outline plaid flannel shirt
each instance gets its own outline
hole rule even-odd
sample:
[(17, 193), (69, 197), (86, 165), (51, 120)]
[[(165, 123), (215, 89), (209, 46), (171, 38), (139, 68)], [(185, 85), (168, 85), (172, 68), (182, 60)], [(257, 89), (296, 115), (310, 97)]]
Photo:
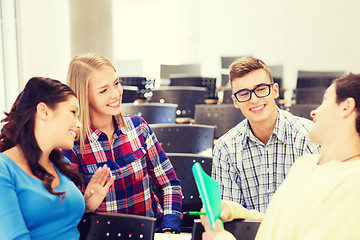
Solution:
[[(64, 151), (65, 156), (70, 159), (71, 163), (77, 167), (84, 177), (85, 187), (97, 169), (105, 164), (111, 169), (111, 174), (116, 177), (114, 184), (111, 186), (107, 195), (97, 211), (102, 212), (124, 213), (159, 218), (163, 217), (161, 228), (169, 228), (180, 232), (182, 195), (181, 191), (180, 182), (176, 175), (172, 165), (160, 145), (155, 135), (146, 122), (141, 118), (137, 116), (124, 116), (127, 129), (120, 129), (120, 126), (115, 125), (115, 130), (113, 136), (113, 143), (110, 145), (106, 134), (92, 126), (91, 129), (91, 134), (87, 137), (82, 155), (80, 151), (80, 143), (76, 141), (73, 149)], [(158, 199), (152, 190), (152, 183), (155, 183), (159, 188), (163, 190), (164, 198), (163, 211)]]
[(223, 200), (228, 200), (240, 203), (245, 207), (249, 209), (255, 209), (261, 212), (265, 212), (268, 204), (273, 194), (285, 178), (295, 160), (304, 154), (319, 153), (320, 149), (318, 145), (310, 141), (307, 134), (313, 123), (308, 119), (297, 117), (286, 111), (278, 109), (278, 117), (272, 134), (266, 145), (254, 136), (251, 130), (247, 119), (244, 120), (220, 138), (216, 143), (214, 147), (213, 154), (212, 177), (216, 179), (220, 184), (221, 194)]

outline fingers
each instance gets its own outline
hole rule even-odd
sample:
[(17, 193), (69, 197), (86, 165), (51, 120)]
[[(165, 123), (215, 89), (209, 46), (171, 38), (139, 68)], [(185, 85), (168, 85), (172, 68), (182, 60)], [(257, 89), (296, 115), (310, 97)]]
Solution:
[(104, 187), (107, 191), (109, 191), (107, 190), (111, 187), (109, 186), (112, 186), (115, 180), (115, 176), (114, 176), (112, 177), (111, 177), (109, 181), (108, 181)]
[(223, 230), (223, 228), (222, 221), (219, 219), (217, 219), (215, 223), (216, 229), (218, 231)]
[[(207, 231), (211, 231), (212, 229), (209, 222), (207, 215), (200, 215), (201, 222), (206, 232)], [(202, 207), (201, 212), (205, 212), (204, 207), (203, 209)]]
[(108, 168), (106, 164), (103, 166), (98, 168), (92, 177), (89, 183), (96, 184), (104, 185), (108, 176), (109, 176), (110, 169)]
[(222, 207), (222, 211), (220, 215), (221, 219), (223, 219), (225, 221), (229, 220), (231, 217), (231, 213), (230, 209), (226, 203), (222, 202), (221, 203)]

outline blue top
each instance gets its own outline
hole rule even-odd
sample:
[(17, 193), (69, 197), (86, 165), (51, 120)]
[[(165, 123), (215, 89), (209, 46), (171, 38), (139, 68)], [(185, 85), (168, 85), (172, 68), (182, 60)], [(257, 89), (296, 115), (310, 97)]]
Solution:
[(79, 232), (76, 227), (85, 211), (85, 202), (82, 194), (73, 182), (69, 178), (62, 174), (56, 169), (60, 179), (60, 185), (53, 190), (60, 191), (66, 191), (66, 196), (60, 205), (61, 196), (54, 195), (48, 192), (43, 184), (40, 180), (28, 175), (14, 162), (4, 154), (0, 152), (0, 237), (2, 240), (13, 239), (51, 240), (64, 239), (70, 240), (79, 238)]

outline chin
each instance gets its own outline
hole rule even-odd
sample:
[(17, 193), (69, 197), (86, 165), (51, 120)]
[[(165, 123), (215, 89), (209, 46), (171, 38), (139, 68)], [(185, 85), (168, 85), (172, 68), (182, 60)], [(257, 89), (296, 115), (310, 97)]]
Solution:
[(318, 138), (314, 132), (310, 130), (308, 134), (308, 136), (313, 143), (320, 144), (320, 142)]

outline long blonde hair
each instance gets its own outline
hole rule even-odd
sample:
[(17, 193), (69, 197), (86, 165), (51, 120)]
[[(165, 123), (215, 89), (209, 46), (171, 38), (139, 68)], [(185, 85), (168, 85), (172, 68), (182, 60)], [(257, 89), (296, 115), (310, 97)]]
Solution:
[[(79, 119), (83, 127), (80, 131), (79, 137), (80, 145), (81, 152), (83, 152), (86, 137), (90, 134), (91, 124), (90, 118), (89, 103), (89, 95), (88, 91), (89, 83), (92, 73), (97, 70), (101, 70), (107, 68), (112, 68), (116, 73), (116, 70), (110, 61), (106, 58), (102, 56), (92, 53), (82, 54), (84, 55), (75, 56), (69, 64), (67, 79), (67, 84), (75, 93), (79, 101), (80, 105), (80, 112)], [(115, 116), (114, 117), (116, 121), (121, 127), (125, 127), (124, 119), (122, 113)]]

